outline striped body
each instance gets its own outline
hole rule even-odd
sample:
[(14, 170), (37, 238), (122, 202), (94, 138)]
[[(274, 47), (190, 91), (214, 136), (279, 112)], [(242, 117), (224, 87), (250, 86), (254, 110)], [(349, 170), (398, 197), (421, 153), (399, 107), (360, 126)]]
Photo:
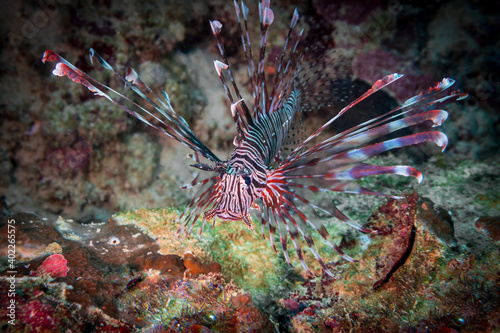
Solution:
[(256, 157), (254, 149), (245, 145), (234, 150), (229, 161), (228, 161), (226, 170), (221, 176), (213, 192), (218, 194), (218, 200), (215, 206), (205, 213), (205, 219), (210, 220), (217, 216), (223, 220), (236, 221), (244, 221), (246, 225), (252, 228), (249, 213), (249, 209), (256, 200), (261, 197), (263, 191), (267, 185), (267, 171), (265, 166)]
[[(438, 126), (447, 118), (447, 112), (441, 109), (444, 104), (464, 98), (465, 94), (454, 92), (443, 94), (453, 83), (453, 79), (444, 79), (396, 108), (321, 141), (319, 136), (338, 119), (368, 97), (402, 77), (397, 73), (386, 76), (374, 83), (369, 90), (342, 108), (338, 104), (343, 99), (344, 79), (339, 70), (332, 75), (328, 68), (341, 68), (342, 59), (335, 53), (324, 52), (317, 57), (311, 48), (299, 53), (298, 48), (302, 33), (292, 34), (299, 18), (298, 11), (294, 12), (275, 77), (269, 80), (264, 72), (267, 32), (275, 17), (267, 0), (259, 4), (261, 31), (260, 49), (256, 66), (252, 53), (247, 20), (248, 9), (243, 3), (235, 5), (253, 98), (253, 107), (249, 107), (243, 99), (233, 77), (223, 45), (221, 34), (222, 24), (217, 21), (209, 22), (223, 60), (214, 60), (214, 66), (231, 103), (231, 113), (236, 127), (235, 148), (228, 161), (222, 161), (196, 137), (182, 117), (175, 114), (166, 91), (160, 98), (149, 88), (131, 68), (124, 77), (91, 49), (91, 60), (96, 59), (107, 69), (112, 71), (135, 93), (154, 108), (153, 112), (89, 76), (55, 53), (47, 49), (42, 60), (57, 62), (52, 74), (67, 77), (122, 108), (130, 114), (193, 150), (195, 163), (190, 166), (201, 170), (194, 180), (183, 188), (199, 186), (199, 190), (179, 219), (181, 223), (178, 234), (189, 233), (197, 220), (203, 217), (200, 234), (206, 222), (218, 218), (228, 221), (243, 221), (251, 230), (250, 208), (259, 208), (263, 238), (266, 238), (265, 227), (269, 229), (269, 240), (276, 253), (275, 232), (279, 234), (281, 248), (287, 262), (292, 265), (287, 249), (291, 242), (303, 268), (310, 273), (303, 256), (303, 242), (327, 274), (332, 275), (317, 249), (311, 231), (317, 232), (321, 240), (347, 260), (353, 261), (333, 241), (318, 213), (340, 220), (363, 232), (370, 232), (347, 217), (329, 200), (320, 203), (313, 200), (315, 193), (340, 192), (398, 197), (377, 192), (361, 186), (355, 180), (364, 177), (383, 174), (392, 174), (415, 177), (420, 183), (423, 175), (411, 166), (377, 166), (365, 162), (372, 157), (393, 149), (425, 142), (433, 142), (444, 149), (447, 144), (447, 136), (440, 132), (430, 130), (383, 141), (384, 136), (403, 129), (423, 124)], [(289, 148), (292, 137), (296, 134), (298, 115), (314, 108), (331, 110), (332, 118), (304, 140)], [(229, 77), (230, 85), (225, 83)]]
[(273, 194), (269, 185), (276, 181), (275, 177), (271, 179), (268, 187), (268, 177), (274, 173), (270, 165), (286, 135), (297, 109), (296, 94), (292, 94), (288, 102), (279, 110), (271, 114), (264, 115), (259, 119), (252, 122), (245, 137), (233, 151), (230, 158), (227, 162), (225, 173), (221, 176), (214, 193), (218, 193), (220, 199), (214, 207), (205, 213), (205, 219), (209, 220), (216, 216), (224, 220), (237, 221), (241, 220), (251, 229), (253, 229), (249, 214), (249, 209), (257, 199), (263, 198), (268, 201), (279, 203), (280, 195)]

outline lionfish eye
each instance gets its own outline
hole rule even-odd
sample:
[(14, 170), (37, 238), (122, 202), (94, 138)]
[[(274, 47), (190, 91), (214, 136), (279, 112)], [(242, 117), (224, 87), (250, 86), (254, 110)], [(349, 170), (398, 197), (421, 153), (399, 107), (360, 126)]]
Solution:
[(246, 185), (250, 185), (251, 181), (251, 180), (250, 176), (248, 176), (244, 178)]

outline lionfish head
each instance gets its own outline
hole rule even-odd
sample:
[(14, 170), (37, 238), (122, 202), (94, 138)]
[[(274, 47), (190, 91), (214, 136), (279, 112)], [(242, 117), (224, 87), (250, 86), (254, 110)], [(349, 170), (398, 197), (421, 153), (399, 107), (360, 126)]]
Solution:
[(210, 220), (216, 217), (228, 221), (243, 221), (249, 229), (253, 229), (250, 218), (249, 209), (253, 204), (259, 194), (265, 186), (265, 174), (261, 177), (251, 170), (242, 163), (235, 163), (227, 165), (224, 171), (220, 174), (220, 178), (215, 186), (216, 190), (212, 192), (217, 196), (217, 200), (214, 206), (204, 214), (205, 220)]

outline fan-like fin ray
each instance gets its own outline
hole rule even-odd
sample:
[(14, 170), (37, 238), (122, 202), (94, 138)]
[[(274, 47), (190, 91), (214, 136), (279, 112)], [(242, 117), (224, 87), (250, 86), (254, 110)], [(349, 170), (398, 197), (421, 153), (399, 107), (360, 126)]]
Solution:
[[(56, 62), (55, 68), (52, 73), (57, 76), (66, 76), (73, 81), (84, 86), (96, 95), (104, 97), (130, 114), (148, 125), (162, 132), (168, 136), (175, 139), (213, 162), (221, 162), (191, 131), (182, 117), (176, 115), (173, 109), (169, 110), (162, 109), (155, 103), (140, 91), (130, 82), (123, 77), (97, 54), (92, 48), (90, 52), (91, 57), (96, 57), (101, 63), (105, 69), (113, 71), (122, 81), (136, 93), (147, 101), (162, 115), (167, 119), (165, 121), (159, 118), (143, 107), (135, 103), (125, 96), (101, 83), (79, 69), (54, 52), (49, 50), (45, 51), (42, 61)], [(149, 121), (142, 115), (114, 99), (101, 89), (105, 89), (126, 100), (142, 112), (150, 116), (162, 124), (158, 126)], [(137, 83), (137, 78), (133, 78)]]

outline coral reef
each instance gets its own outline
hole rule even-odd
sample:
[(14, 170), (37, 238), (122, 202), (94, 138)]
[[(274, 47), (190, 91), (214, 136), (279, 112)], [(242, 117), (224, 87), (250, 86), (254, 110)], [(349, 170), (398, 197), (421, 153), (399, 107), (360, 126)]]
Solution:
[[(13, 3), (6, 8), (6, 20), (1, 22), (0, 29), (8, 38), (8, 45), (1, 51), (2, 75), (0, 89), (2, 120), (0, 127), (0, 192), (12, 206), (15, 202), (21, 211), (42, 212), (52, 217), (60, 214), (80, 221), (105, 220), (115, 211), (137, 207), (152, 207), (182, 205), (186, 203), (186, 195), (177, 190), (178, 183), (187, 183), (192, 175), (184, 166), (170, 163), (185, 154), (175, 143), (153, 134), (103, 99), (95, 98), (81, 88), (52, 78), (39, 62), (41, 48), (54, 47), (80, 67), (115, 87), (117, 81), (98, 70), (92, 71), (87, 59), (87, 49), (93, 47), (120, 70), (132, 65), (154, 89), (169, 91), (175, 109), (189, 121), (192, 128), (211, 149), (229, 151), (234, 135), (229, 106), (224, 104), (224, 90), (213, 83), (215, 75), (212, 64), (216, 51), (207, 22), (209, 18), (225, 21), (224, 38), (231, 63), (241, 64), (243, 57), (232, 3), (196, 1), (189, 6), (180, 1), (122, 6), (114, 0), (91, 5), (84, 1), (77, 7), (70, 3), (21, 5)], [(450, 138), (449, 155), (454, 158), (482, 158), (497, 150), (498, 141), (498, 77), (493, 65), (496, 45), (487, 38), (496, 31), (494, 11), (486, 5), (461, 4), (461, 0), (447, 1), (426, 6), (392, 1), (364, 3), (360, 1), (338, 4), (317, 0), (309, 7), (297, 4), (305, 28), (305, 41), (334, 47), (348, 59), (357, 78), (372, 83), (374, 78), (389, 72), (402, 72), (408, 77), (402, 85), (392, 85), (394, 97), (401, 102), (409, 93), (428, 85), (438, 77), (452, 76), (471, 97), (451, 111), (449, 123), (443, 128)], [(267, 48), (279, 57), (294, 6), (287, 2), (275, 4), (275, 19)], [(235, 78), (246, 80), (246, 68), (234, 65)], [(249, 27), (259, 27), (256, 17)], [(141, 164), (136, 156), (144, 156)], [(445, 15), (449, 11), (457, 15)]]
[[(412, 194), (401, 200), (391, 199), (372, 214), (369, 224), (377, 233), (370, 236), (371, 240), (365, 251), (359, 251), (359, 242), (345, 243), (349, 248), (361, 254), (357, 264), (335, 263), (332, 269), (339, 275), (334, 279), (325, 275), (305, 283), (290, 294), (289, 298), (279, 301), (280, 311), (276, 311), (282, 322), (281, 329), (295, 332), (368, 331), (457, 331), (464, 332), (493, 331), (498, 329), (500, 313), (497, 308), (500, 293), (498, 275), (500, 263), (498, 259), (500, 248), (496, 247), (493, 251), (479, 258), (469, 253), (457, 252), (440, 241), (418, 221), (418, 195)], [(414, 237), (414, 243), (407, 241), (408, 237)]]
[[(7, 221), (15, 221), (18, 253), (12, 262), (6, 253), (1, 256), (0, 288), (6, 296), (10, 290), (12, 295), (1, 299), (0, 321), (3, 329), (9, 332), (43, 332), (59, 330), (71, 330), (95, 332), (133, 332), (140, 328), (166, 332), (184, 332), (201, 326), (211, 331), (240, 331), (269, 332), (273, 327), (267, 316), (253, 305), (252, 297), (234, 284), (225, 282), (219, 263), (202, 261), (190, 253), (185, 253), (184, 258), (175, 254), (157, 254), (160, 248), (156, 242), (131, 225), (119, 225), (111, 219), (108, 223), (82, 225), (61, 219), (51, 222), (42, 220), (33, 215), (25, 214), (12, 214), (7, 211), (1, 222), (2, 231), (6, 230)], [(15, 316), (14, 325), (9, 323), (8, 306), (11, 299), (15, 300)], [(0, 239), (3, 245), (7, 243), (8, 232), (1, 232)], [(63, 252), (46, 256), (51, 251)]]
[[(253, 294), (257, 293), (274, 294), (278, 295), (285, 290), (287, 285), (293, 284), (293, 277), (286, 278), (289, 274), (289, 269), (283, 259), (277, 256), (267, 242), (262, 240), (260, 233), (248, 231), (238, 222), (217, 222), (214, 228), (206, 227), (200, 236), (196, 227), (189, 236), (178, 238), (175, 234), (179, 225), (174, 223), (180, 213), (171, 209), (158, 209), (152, 210), (138, 209), (117, 214), (113, 218), (121, 225), (129, 225), (140, 228), (144, 233), (155, 239), (160, 247), (158, 254), (176, 254), (184, 258), (186, 267), (192, 272), (203, 272), (208, 269), (214, 272), (222, 272), (226, 278), (245, 288)], [(215, 268), (199, 264), (199, 262), (216, 262)]]
[[(128, 211), (118, 214), (107, 223), (79, 224), (68, 220), (44, 221), (31, 214), (11, 214), (6, 206), (3, 212), (0, 241), (7, 243), (6, 221), (15, 219), (17, 227), (16, 286), (17, 326), (8, 326), (11, 332), (27, 330), (43, 332), (49, 330), (69, 328), (98, 332), (131, 332), (137, 329), (163, 332), (208, 331), (221, 332), (271, 331), (296, 332), (367, 331), (432, 330), (470, 332), (494, 330), (500, 327), (500, 314), (497, 308), (500, 293), (498, 276), (500, 247), (491, 239), (488, 252), (476, 255), (450, 241), (454, 235), (449, 216), (429, 201), (413, 192), (401, 200), (387, 199), (370, 215), (366, 226), (377, 232), (367, 235), (350, 233), (338, 228), (331, 229), (341, 240), (340, 247), (359, 262), (333, 261), (329, 265), (336, 278), (320, 273), (317, 277), (304, 277), (284, 266), (284, 258), (276, 257), (265, 240), (235, 223), (226, 223), (204, 232), (179, 239), (175, 235), (177, 211), (164, 209)], [(6, 292), (10, 287), (8, 268), (0, 272), (0, 288)], [(2, 300), (1, 321), (7, 322), (7, 298)], [(4, 268), (8, 265), (7, 254), (3, 253), (1, 262)], [(494, 219), (482, 219), (478, 225), (488, 223), (495, 225)]]
[[(13, 4), (6, 9), (10, 19), (2, 22), (1, 30), (9, 34), (10, 46), (2, 49), (0, 60), (6, 66), (2, 76), (2, 109), (1, 138), (2, 174), (0, 194), (7, 195), (7, 201), (11, 204), (15, 202), (20, 206), (36, 206), (49, 214), (60, 214), (83, 221), (106, 220), (112, 211), (122, 207), (132, 207), (130, 197), (143, 190), (152, 194), (141, 201), (143, 206), (157, 206), (161, 203), (177, 200), (179, 195), (173, 193), (179, 182), (191, 175), (171, 167), (162, 160), (157, 140), (152, 140), (143, 127), (139, 127), (124, 113), (101, 99), (96, 99), (86, 92), (60, 82), (40, 80), (38, 46), (60, 47), (81, 66), (89, 71), (86, 52), (93, 46), (108, 58), (118, 59), (120, 65), (132, 60), (128, 55), (135, 55), (134, 64), (154, 89), (164, 89), (170, 92), (173, 104), (181, 114), (191, 121), (202, 111), (206, 102), (196, 85), (196, 81), (179, 58), (174, 56), (175, 46), (187, 40), (197, 40), (207, 21), (209, 3), (201, 2), (188, 6), (181, 1), (162, 5), (154, 3), (143, 6), (123, 6), (116, 2), (93, 4), (90, 8), (84, 1), (79, 8), (67, 3), (35, 4), (27, 6)], [(91, 73), (113, 86), (116, 80), (98, 71)], [(161, 177), (163, 184), (152, 185), (152, 181), (162, 175), (163, 168), (165, 173), (177, 176)], [(64, 30), (64, 37), (54, 41), (54, 30)], [(48, 20), (41, 23), (35, 20), (41, 16)], [(158, 188), (168, 190), (159, 193)]]

